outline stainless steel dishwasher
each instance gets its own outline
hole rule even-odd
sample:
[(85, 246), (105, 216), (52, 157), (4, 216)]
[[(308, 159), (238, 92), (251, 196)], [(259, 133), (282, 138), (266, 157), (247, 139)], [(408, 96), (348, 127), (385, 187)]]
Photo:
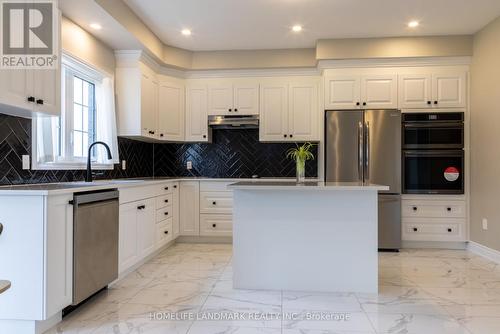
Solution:
[(118, 247), (119, 225), (119, 193), (117, 189), (105, 189), (107, 190), (75, 193), (73, 200), (74, 211), (73, 232), (73, 305), (77, 305), (95, 293), (104, 288), (118, 277)]

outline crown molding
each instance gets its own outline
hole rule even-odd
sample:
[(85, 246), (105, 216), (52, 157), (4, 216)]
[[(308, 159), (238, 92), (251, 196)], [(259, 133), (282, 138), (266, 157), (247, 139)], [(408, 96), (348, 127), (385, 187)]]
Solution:
[(318, 63), (318, 69), (323, 70), (327, 69), (348, 68), (358, 68), (369, 67), (373, 68), (396, 67), (432, 66), (437, 66), (470, 65), (472, 61), (472, 56), (463, 56), (461, 57), (428, 57), (402, 58), (358, 59), (327, 60), (320, 60)]

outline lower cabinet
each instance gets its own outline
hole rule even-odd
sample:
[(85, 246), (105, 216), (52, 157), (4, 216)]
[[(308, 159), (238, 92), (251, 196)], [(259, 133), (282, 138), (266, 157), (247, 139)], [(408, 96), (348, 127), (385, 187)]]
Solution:
[(155, 209), (155, 199), (149, 199), (141, 202), (136, 202), (137, 208), (137, 232), (139, 251), (139, 257), (143, 258), (147, 256), (152, 253), (155, 249), (156, 230)]
[(200, 236), (217, 236), (232, 237), (232, 215), (228, 214), (200, 214)]
[(160, 248), (164, 246), (170, 241), (173, 239), (172, 224), (172, 218), (163, 221), (157, 224), (156, 229), (156, 240), (157, 248)]
[(186, 181), (180, 183), (180, 235), (185, 236), (199, 236), (200, 201), (199, 194), (200, 185), (199, 181)]

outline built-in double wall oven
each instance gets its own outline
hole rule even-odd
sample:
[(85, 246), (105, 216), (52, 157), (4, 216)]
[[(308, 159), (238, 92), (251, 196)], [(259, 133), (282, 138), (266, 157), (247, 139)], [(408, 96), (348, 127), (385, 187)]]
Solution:
[(404, 113), (402, 120), (402, 143), (403, 193), (410, 194), (464, 194), (464, 112), (448, 112), (420, 113)]

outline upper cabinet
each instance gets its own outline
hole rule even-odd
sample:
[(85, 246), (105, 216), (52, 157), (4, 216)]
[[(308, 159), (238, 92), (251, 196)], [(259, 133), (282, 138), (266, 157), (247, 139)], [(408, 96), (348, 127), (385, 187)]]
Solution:
[(261, 141), (319, 141), (319, 118), (320, 114), (318, 100), (319, 102), (319, 78), (300, 78), (298, 79), (283, 79), (271, 80), (260, 85), (260, 118), (259, 137)]
[(401, 109), (412, 108), (462, 108), (466, 107), (466, 72), (458, 70), (437, 70), (416, 74), (410, 73), (399, 75), (399, 106)]
[(208, 110), (208, 97), (206, 85), (199, 85), (189, 84), (186, 88), (186, 112), (185, 135), (185, 141), (207, 142), (211, 139), (208, 124), (208, 118), (207, 114)]
[(398, 88), (397, 75), (385, 74), (379, 75), (330, 75), (325, 77), (325, 109), (395, 109), (398, 105)]
[(158, 97), (158, 101), (159, 105), (158, 110), (158, 126), (159, 138), (170, 141), (180, 141), (184, 140), (185, 122), (185, 90), (184, 85), (169, 81), (166, 77), (160, 76), (159, 80)]
[(134, 137), (155, 139), (159, 138), (157, 122), (158, 116), (158, 80), (154, 71), (140, 61), (132, 65), (128, 64), (120, 65), (116, 68), (116, 105), (118, 125), (118, 135), (126, 137)]
[(208, 93), (208, 115), (259, 115), (259, 84), (243, 84), (229, 83), (221, 84), (219, 83), (209, 84)]

